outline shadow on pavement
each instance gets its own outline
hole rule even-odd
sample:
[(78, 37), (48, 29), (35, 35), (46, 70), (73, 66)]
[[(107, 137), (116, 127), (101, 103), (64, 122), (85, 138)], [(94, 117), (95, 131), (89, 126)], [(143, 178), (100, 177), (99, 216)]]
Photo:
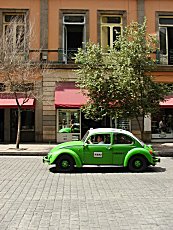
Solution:
[[(112, 173), (132, 173), (134, 172), (130, 172), (127, 168), (121, 167), (85, 167), (81, 168), (75, 168), (73, 172), (70, 172), (70, 174), (76, 174), (93, 173), (107, 174)], [(158, 167), (149, 167), (143, 172), (140, 173), (154, 173), (165, 172), (166, 170), (166, 168)], [(64, 173), (69, 174), (69, 172), (57, 172), (55, 167), (53, 167), (48, 170), (52, 173)]]

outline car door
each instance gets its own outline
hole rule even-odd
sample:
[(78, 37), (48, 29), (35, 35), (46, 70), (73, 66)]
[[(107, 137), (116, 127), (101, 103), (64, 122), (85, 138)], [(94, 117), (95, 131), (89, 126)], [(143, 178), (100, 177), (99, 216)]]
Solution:
[(111, 150), (112, 154), (112, 160), (114, 165), (123, 165), (126, 154), (132, 149), (135, 148), (135, 140), (133, 140), (133, 138), (125, 134), (121, 133), (114, 133), (113, 136), (113, 142)]
[(98, 135), (94, 135), (89, 138), (92, 139), (92, 142), (88, 142), (90, 141), (88, 140), (84, 147), (84, 164), (87, 165), (101, 165), (112, 164), (112, 160), (111, 143), (110, 134), (100, 134), (103, 135), (104, 143), (99, 142), (101, 143), (99, 144), (96, 140)]

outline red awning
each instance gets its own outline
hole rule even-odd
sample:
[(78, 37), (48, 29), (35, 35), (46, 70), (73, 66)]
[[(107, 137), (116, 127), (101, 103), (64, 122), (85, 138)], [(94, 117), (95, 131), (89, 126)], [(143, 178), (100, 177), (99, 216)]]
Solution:
[(87, 98), (81, 93), (80, 89), (75, 86), (75, 82), (59, 82), (56, 87), (55, 92), (55, 107), (66, 108), (79, 108), (87, 102)]
[[(16, 98), (15, 100), (14, 95), (8, 94), (1, 94), (0, 97), (0, 108), (17, 108), (17, 107)], [(34, 108), (35, 106), (34, 100), (35, 99), (31, 98), (21, 107), (26, 109), (29, 108)], [(21, 96), (18, 98), (19, 104), (22, 104), (24, 99), (25, 98)]]
[(164, 102), (160, 102), (160, 107), (163, 108), (173, 108), (173, 95), (169, 95), (171, 96), (167, 96), (166, 95), (165, 100)]

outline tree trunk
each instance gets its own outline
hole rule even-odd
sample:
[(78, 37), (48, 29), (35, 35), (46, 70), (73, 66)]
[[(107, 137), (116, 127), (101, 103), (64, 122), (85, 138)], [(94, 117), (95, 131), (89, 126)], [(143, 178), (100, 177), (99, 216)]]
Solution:
[(142, 117), (142, 121), (141, 134), (141, 138), (144, 142), (144, 116), (145, 118), (144, 114)]
[(16, 144), (16, 149), (19, 149), (20, 138), (21, 124), (21, 110), (22, 109), (18, 108), (18, 126), (17, 131)]
[(138, 123), (139, 128), (141, 135), (141, 140), (143, 140), (144, 136), (144, 114), (142, 117), (142, 124), (141, 124), (139, 119), (137, 116), (136, 119)]

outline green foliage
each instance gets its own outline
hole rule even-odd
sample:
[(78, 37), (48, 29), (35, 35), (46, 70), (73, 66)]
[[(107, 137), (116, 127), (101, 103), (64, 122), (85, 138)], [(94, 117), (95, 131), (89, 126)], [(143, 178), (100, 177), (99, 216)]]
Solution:
[[(108, 47), (107, 50), (103, 49), (99, 44), (87, 43), (85, 50), (79, 49), (76, 57), (76, 61), (80, 68), (76, 71), (78, 76), (78, 83), (84, 94), (88, 95), (89, 101), (83, 108), (87, 118), (100, 119), (107, 115), (115, 117), (137, 118), (140, 116), (144, 117), (145, 114), (154, 113), (159, 109), (159, 102), (164, 100), (164, 96), (170, 93), (170, 86), (154, 82), (151, 73), (156, 66), (155, 61), (152, 57), (153, 52), (156, 50), (157, 44), (156, 36), (152, 36), (146, 33), (146, 19), (143, 24), (143, 25), (133, 22), (124, 30), (123, 35), (118, 38), (114, 43), (114, 48), (112, 49)], [(140, 127), (142, 132), (143, 127)]]

